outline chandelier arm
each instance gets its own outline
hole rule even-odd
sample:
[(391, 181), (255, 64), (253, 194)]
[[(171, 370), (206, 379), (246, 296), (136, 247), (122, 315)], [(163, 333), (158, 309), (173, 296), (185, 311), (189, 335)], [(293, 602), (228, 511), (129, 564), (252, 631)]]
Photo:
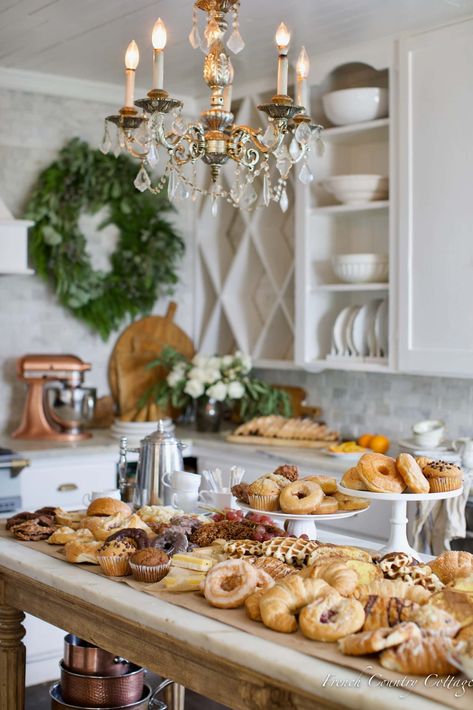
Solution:
[(285, 131), (281, 130), (281, 126), (275, 122), (277, 129), (277, 138), (272, 144), (268, 146), (263, 143), (262, 142), (259, 137), (262, 133), (261, 129), (254, 129), (250, 126), (244, 125), (235, 126), (230, 133), (231, 137), (237, 136), (240, 141), (244, 135), (248, 137), (245, 140), (245, 142), (250, 139), (259, 152), (268, 155), (277, 150), (281, 145), (284, 139)]
[(126, 135), (125, 136), (125, 142), (127, 151), (135, 158), (142, 160), (142, 161), (146, 159), (149, 151), (146, 149), (143, 153), (133, 148), (133, 139)]

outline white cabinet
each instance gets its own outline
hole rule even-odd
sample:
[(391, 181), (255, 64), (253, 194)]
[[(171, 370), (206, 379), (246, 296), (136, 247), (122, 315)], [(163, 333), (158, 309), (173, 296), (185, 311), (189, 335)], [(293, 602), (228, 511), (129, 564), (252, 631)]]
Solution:
[(473, 110), (473, 19), (413, 36), (400, 42), (400, 133), (399, 138), (400, 172), (399, 237), (400, 244), (399, 321), (399, 366), (401, 371), (462, 376), (473, 376), (473, 192), (473, 143), (471, 125)]

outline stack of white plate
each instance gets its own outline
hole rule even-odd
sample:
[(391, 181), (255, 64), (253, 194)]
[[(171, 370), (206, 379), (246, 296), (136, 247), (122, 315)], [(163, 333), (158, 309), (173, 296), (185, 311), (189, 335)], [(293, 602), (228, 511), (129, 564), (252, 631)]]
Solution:
[(333, 327), (331, 352), (328, 356), (329, 359), (339, 358), (376, 359), (384, 359), (388, 357), (388, 299), (374, 299), (361, 306), (349, 306), (341, 310), (336, 319)]
[(325, 189), (332, 194), (340, 202), (344, 204), (362, 204), (368, 202), (387, 199), (388, 195), (388, 178), (380, 175), (339, 175), (326, 178), (321, 181)]
[[(110, 433), (112, 437), (118, 440), (122, 437), (127, 437), (129, 445), (134, 445), (140, 442), (145, 437), (155, 432), (158, 426), (158, 421), (144, 422), (127, 422), (116, 419), (110, 429)], [(174, 426), (171, 419), (164, 419), (164, 427), (166, 431), (174, 431)]]

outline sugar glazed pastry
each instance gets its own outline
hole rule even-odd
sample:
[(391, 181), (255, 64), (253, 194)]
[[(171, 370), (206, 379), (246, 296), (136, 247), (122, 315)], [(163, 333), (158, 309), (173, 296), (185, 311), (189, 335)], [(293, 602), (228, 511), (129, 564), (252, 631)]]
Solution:
[(374, 630), (351, 634), (339, 640), (338, 645), (341, 652), (346, 655), (364, 655), (376, 653), (388, 648), (399, 645), (405, 642), (413, 639), (420, 640), (422, 637), (422, 633), (417, 625), (411, 622), (401, 623), (393, 627), (379, 628)]
[(289, 514), (302, 514), (307, 515), (313, 513), (321, 503), (324, 497), (323, 491), (319, 484), (309, 481), (304, 481), (296, 481), (285, 487), (281, 492), (279, 499), (279, 503), (282, 511)]
[(425, 605), (411, 612), (410, 616), (410, 620), (414, 622), (428, 635), (435, 635), (439, 634), (454, 637), (460, 629), (460, 625), (453, 615), (437, 607), (430, 605)]
[(322, 489), (325, 495), (329, 495), (337, 492), (337, 482), (335, 478), (330, 476), (322, 475), (310, 475), (301, 480), (310, 481), (318, 484)]
[(418, 604), (410, 600), (396, 597), (384, 597), (376, 595), (359, 596), (359, 601), (363, 604), (365, 613), (365, 619), (363, 627), (363, 631), (368, 631), (395, 626), (400, 623), (410, 620), (413, 613), (422, 607)]
[(406, 484), (397, 469), (395, 460), (382, 454), (369, 453), (363, 455), (359, 460), (357, 468), (361, 479), (368, 490), (375, 492), (401, 493), (406, 489)]
[(420, 675), (439, 674), (437, 675), (458, 674), (458, 670), (448, 659), (453, 649), (453, 642), (448, 636), (438, 636), (415, 638), (405, 642), (395, 648), (386, 649), (381, 653), (380, 660), (382, 666), (386, 669), (406, 674)]
[(366, 490), (366, 487), (360, 476), (357, 466), (347, 470), (344, 474), (341, 480), (341, 485), (347, 488), (355, 490)]
[(358, 585), (359, 582), (357, 573), (342, 562), (334, 562), (326, 564), (307, 568), (301, 572), (301, 576), (316, 579), (322, 579), (334, 589), (342, 596), (348, 596), (352, 594)]
[(445, 584), (449, 584), (459, 578), (466, 577), (473, 573), (473, 554), (465, 551), (445, 551), (429, 564), (430, 568), (440, 579)]
[(93, 540), (95, 541), (72, 541), (65, 544), (64, 550), (67, 562), (78, 564), (83, 563), (88, 563), (98, 565), (98, 559), (97, 554), (102, 545), (102, 542)]
[(338, 501), (338, 511), (350, 511), (363, 510), (369, 507), (370, 503), (367, 499), (363, 498), (359, 498), (347, 495), (341, 492), (337, 492), (332, 496)]

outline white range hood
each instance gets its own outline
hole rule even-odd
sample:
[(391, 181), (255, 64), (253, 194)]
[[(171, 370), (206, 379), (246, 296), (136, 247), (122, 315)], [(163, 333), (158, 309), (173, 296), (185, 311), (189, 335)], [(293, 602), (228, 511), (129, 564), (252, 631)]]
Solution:
[(0, 275), (6, 275), (10, 274), (21, 275), (26, 275), (33, 274), (34, 270), (28, 268), (28, 228), (35, 223), (28, 220), (16, 220), (12, 215), (0, 197)]

